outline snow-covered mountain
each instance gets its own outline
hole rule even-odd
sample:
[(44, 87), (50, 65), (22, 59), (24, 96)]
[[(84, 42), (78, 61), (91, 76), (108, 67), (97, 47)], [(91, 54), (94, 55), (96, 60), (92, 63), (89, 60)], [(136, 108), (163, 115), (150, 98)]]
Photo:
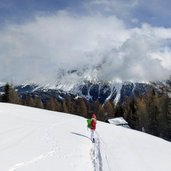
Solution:
[[(148, 84), (152, 84), (148, 82), (136, 82), (138, 83), (128, 81), (126, 82), (122, 82), (121, 80), (113, 81), (101, 80), (99, 76), (101, 70), (102, 64), (97, 65), (99, 66), (94, 66), (94, 68), (89, 68), (85, 67), (82, 69), (75, 69), (66, 71), (66, 70), (59, 69), (57, 73), (56, 79), (54, 82), (50, 82), (45, 84), (34, 84), (28, 83), (20, 85), (20, 84), (16, 86), (15, 84), (15, 87), (19, 94), (21, 94), (23, 97), (28, 94), (33, 96), (37, 95), (37, 96), (41, 97), (42, 100), (46, 100), (48, 98), (53, 96), (59, 99), (65, 98), (66, 96), (70, 96), (75, 97), (80, 96), (85, 98), (89, 101), (94, 101), (99, 100), (101, 104), (110, 99), (116, 103), (119, 101), (123, 101), (124, 97), (126, 96), (130, 96), (134, 94), (134, 92), (138, 92), (140, 94), (144, 94), (147, 90)], [(0, 92), (3, 92), (3, 85), (5, 84), (0, 84)]]
[[(55, 97), (59, 100), (69, 96), (75, 98), (79, 96), (83, 97), (89, 101), (94, 101), (99, 100), (99, 102), (103, 104), (105, 101), (110, 100), (114, 101), (115, 103), (124, 101), (125, 96), (130, 96), (138, 94), (139, 95), (144, 95), (148, 90), (149, 86), (153, 87), (156, 91), (160, 91), (160, 87), (168, 87), (169, 91), (167, 92), (171, 92), (171, 80), (164, 81), (150, 82), (130, 82), (132, 81), (123, 82), (119, 80), (117, 81), (109, 81), (99, 80), (97, 73), (100, 69), (100, 66), (96, 66), (95, 69), (90, 70), (90, 69), (85, 68), (82, 70), (76, 69), (78, 70), (72, 70), (68, 71), (60, 70), (58, 71), (56, 81), (52, 83), (44, 84), (34, 84), (28, 83), (24, 84), (14, 85), (19, 94), (24, 98), (27, 95), (35, 96), (39, 96), (44, 102), (51, 97)], [(4, 85), (2, 82), (0, 85), (0, 93), (4, 92)]]
[(171, 143), (159, 138), (140, 132), (125, 128), (112, 125), (98, 121), (96, 133), (96, 142), (94, 145), (90, 140), (90, 133), (86, 127), (86, 119), (84, 118), (68, 114), (43, 110), (39, 109), (16, 105), (0, 103), (0, 163), (0, 170), (5, 171), (48, 171), (46, 170), (55, 171), (53, 170), (70, 171), (119, 171), (171, 171), (171, 165), (170, 161), (171, 151)]
[[(15, 86), (15, 88), (18, 92), (20, 94), (24, 97), (26, 95), (30, 95), (34, 96), (36, 95), (40, 97), (44, 100), (49, 98), (53, 96), (59, 99), (65, 98), (66, 96), (70, 96), (75, 97), (80, 96), (85, 98), (89, 101), (94, 101), (98, 100), (102, 103), (110, 99), (116, 103), (119, 101), (123, 101), (124, 97), (126, 96), (130, 96), (136, 93), (141, 94), (142, 94), (146, 93), (148, 89), (147, 89), (149, 85), (153, 86), (156, 90), (156, 83), (155, 86), (150, 83), (141, 83), (123, 82), (125, 83), (120, 82), (114, 83), (116, 82), (103, 82), (98, 81), (96, 82), (84, 81), (84, 82), (73, 84), (75, 85), (61, 83), (51, 86), (53, 85), (39, 86), (41, 85), (31, 84), (21, 85)], [(0, 86), (0, 92), (3, 92), (3, 86)]]

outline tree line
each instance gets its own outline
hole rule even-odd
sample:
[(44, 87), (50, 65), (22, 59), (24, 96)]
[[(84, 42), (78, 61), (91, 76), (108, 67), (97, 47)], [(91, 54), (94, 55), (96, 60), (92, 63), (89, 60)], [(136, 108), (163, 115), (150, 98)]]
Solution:
[(4, 93), (0, 96), (0, 101), (10, 103), (18, 104), (33, 107), (44, 109), (61, 112), (74, 114), (77, 115), (85, 117), (91, 117), (91, 113), (96, 113), (98, 119), (104, 122), (106, 118), (110, 116), (110, 117), (114, 117), (115, 111), (115, 107), (113, 102), (109, 100), (105, 104), (101, 104), (98, 100), (94, 102), (90, 102), (85, 99), (86, 98), (81, 97), (75, 98), (76, 97), (66, 96), (65, 98), (61, 99), (60, 100), (54, 97), (51, 97), (47, 99), (41, 99), (39, 96), (35, 95), (27, 95), (23, 98), (20, 94), (16, 92), (15, 88), (11, 85), (7, 84), (4, 87)]
[(162, 87), (159, 91), (155, 91), (153, 87), (151, 86), (148, 87), (148, 91), (143, 95), (136, 93), (132, 96), (126, 96), (123, 101), (116, 104), (113, 103), (113, 101), (109, 100), (102, 104), (97, 100), (91, 102), (82, 97), (74, 98), (76, 97), (67, 96), (64, 98), (59, 100), (54, 97), (50, 97), (49, 99), (43, 100), (38, 96), (34, 96), (28, 95), (23, 99), (20, 94), (17, 93), (12, 85), (6, 84), (4, 88), (4, 93), (0, 97), (0, 101), (5, 102), (23, 105), (44, 109), (61, 112), (74, 114), (88, 118), (91, 117), (91, 113), (96, 113), (98, 120), (105, 121), (110, 118), (122, 116), (128, 123), (131, 128), (142, 131), (171, 141), (171, 98), (169, 95), (170, 88), (166, 87)]
[(164, 87), (161, 88), (160, 91), (155, 91), (153, 87), (149, 87), (147, 93), (142, 96), (136, 95), (135, 95), (131, 97), (126, 97), (123, 103), (122, 104), (121, 108), (123, 115), (123, 116), (128, 122), (131, 128), (145, 132), (171, 141), (171, 99), (170, 88)]

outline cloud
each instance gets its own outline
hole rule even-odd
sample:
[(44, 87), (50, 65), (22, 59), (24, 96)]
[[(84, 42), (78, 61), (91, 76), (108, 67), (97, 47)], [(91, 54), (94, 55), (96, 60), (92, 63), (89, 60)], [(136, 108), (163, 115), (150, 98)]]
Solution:
[[(126, 81), (130, 80), (137, 81), (155, 80), (162, 79), (167, 79), (171, 72), (171, 64), (166, 61), (171, 61), (170, 48), (171, 28), (153, 27), (144, 23), (141, 27), (131, 28), (127, 27), (123, 20), (119, 19), (115, 16), (106, 16), (99, 14), (93, 15), (85, 15), (81, 16), (65, 11), (59, 11), (52, 15), (37, 15), (34, 20), (20, 25), (12, 24), (0, 31), (0, 59), (1, 63), (0, 74), (0, 80), (9, 81), (13, 81), (18, 83), (29, 82), (44, 83), (51, 83), (61, 81), (61, 77), (59, 77), (59, 71), (63, 71), (65, 78), (64, 80), (70, 80), (70, 83), (81, 81), (83, 78), (109, 81), (114, 80), (121, 80)], [(68, 72), (73, 70), (81, 71), (79, 72)]]
[(129, 23), (130, 21), (131, 23), (134, 18), (133, 16), (132, 18), (132, 11), (135, 10), (139, 3), (139, 0), (126, 0), (128, 1), (122, 0), (88, 0), (84, 5), (88, 12), (92, 14), (97, 14), (110, 15), (114, 15), (119, 18), (124, 20), (124, 21)]
[[(111, 78), (114, 80), (122, 80), (126, 81), (128, 80), (136, 82), (137, 81), (149, 81), (163, 80), (169, 78), (171, 65), (167, 61), (171, 60), (171, 56), (166, 49), (163, 53), (162, 40), (161, 38), (159, 43), (159, 41), (158, 37), (152, 37), (148, 31), (146, 35), (142, 34), (139, 33), (140, 29), (137, 34), (136, 30), (132, 32), (134, 33), (119, 47), (120, 48), (114, 49), (108, 54), (107, 53), (108, 59), (109, 57), (108, 62), (104, 66), (100, 76), (106, 79), (111, 80)], [(142, 28), (141, 32), (143, 33), (144, 31)]]
[(98, 0), (89, 0), (84, 3), (85, 7), (89, 13), (95, 14), (99, 13), (105, 15), (114, 15), (121, 19), (131, 27), (137, 26), (141, 26), (142, 23), (149, 23), (152, 25), (157, 26), (161, 26), (170, 27), (171, 25), (169, 21), (171, 16), (170, 9), (171, 2), (168, 0), (162, 1), (164, 0), (151, 0), (149, 4), (149, 1), (147, 0)]

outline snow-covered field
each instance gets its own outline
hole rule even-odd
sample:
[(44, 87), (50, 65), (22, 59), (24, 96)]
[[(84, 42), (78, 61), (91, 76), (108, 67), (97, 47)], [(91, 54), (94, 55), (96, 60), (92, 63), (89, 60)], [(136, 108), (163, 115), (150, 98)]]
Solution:
[(171, 143), (159, 138), (140, 132), (125, 128), (119, 127), (105, 123), (97, 122), (96, 143), (93, 145), (89, 138), (90, 134), (86, 127), (86, 119), (81, 117), (57, 112), (53, 112), (39, 109), (16, 105), (0, 103), (0, 171), (171, 171)]

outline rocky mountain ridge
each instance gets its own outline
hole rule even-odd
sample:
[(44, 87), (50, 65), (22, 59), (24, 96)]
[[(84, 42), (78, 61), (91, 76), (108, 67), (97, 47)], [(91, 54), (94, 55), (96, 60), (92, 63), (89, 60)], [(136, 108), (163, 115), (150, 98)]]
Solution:
[[(27, 95), (35, 96), (39, 96), (42, 100), (45, 100), (51, 97), (55, 97), (57, 99), (62, 99), (68, 96), (71, 96), (75, 98), (80, 97), (82, 97), (89, 101), (89, 102), (98, 100), (102, 105), (106, 100), (111, 100), (115, 103), (122, 102), (126, 96), (138, 95), (142, 95), (146, 93), (148, 91), (149, 87), (151, 87), (156, 91), (161, 91), (162, 88), (170, 85), (170, 81), (162, 82), (137, 83), (127, 82), (121, 83), (99, 82), (93, 82), (87, 81), (80, 84), (77, 84), (71, 88), (66, 91), (66, 86), (67, 85), (63, 85), (59, 84), (55, 86), (42, 86), (35, 84), (18, 85), (14, 86), (16, 90), (23, 98)], [(0, 91), (2, 94), (4, 85), (0, 85)], [(63, 87), (65, 87), (64, 91), (62, 86)]]

